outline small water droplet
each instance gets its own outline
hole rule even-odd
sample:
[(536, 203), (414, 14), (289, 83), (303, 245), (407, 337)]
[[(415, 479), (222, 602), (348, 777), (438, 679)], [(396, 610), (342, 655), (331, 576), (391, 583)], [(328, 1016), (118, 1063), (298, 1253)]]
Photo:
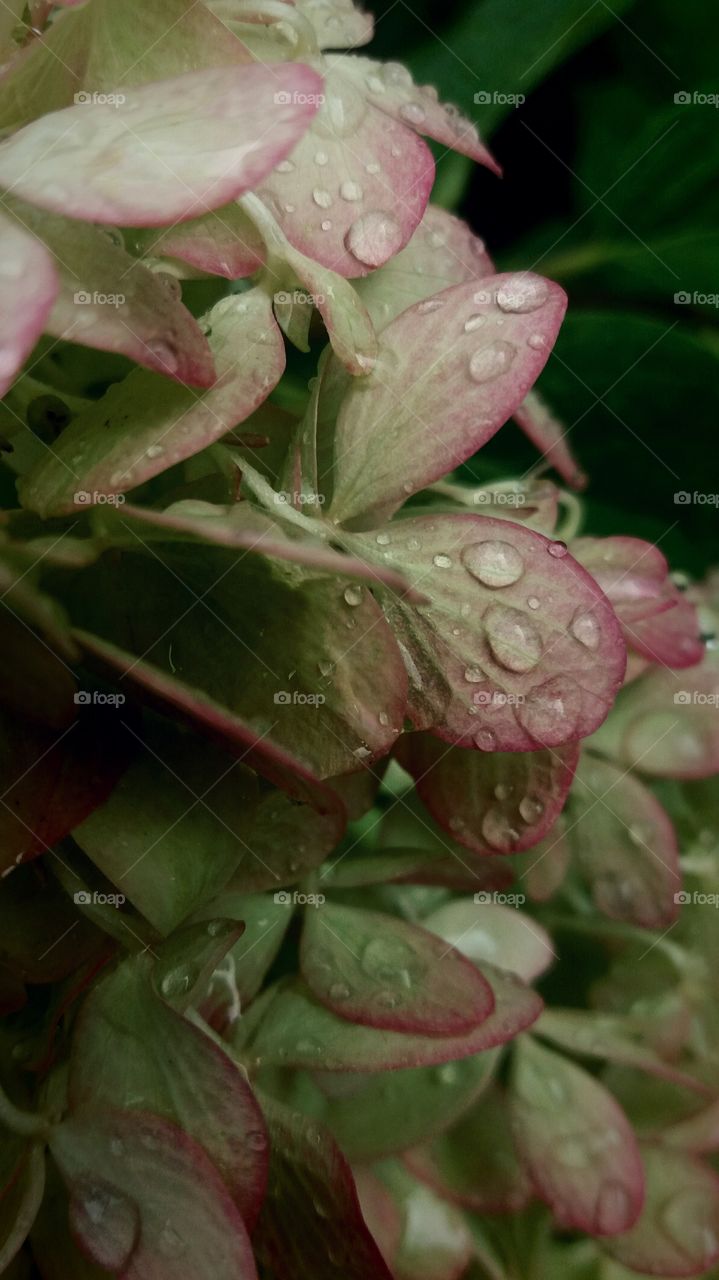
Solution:
[(159, 364), (164, 372), (168, 374), (172, 374), (176, 372), (179, 366), (179, 360), (176, 348), (169, 341), (159, 340), (152, 340), (147, 343), (147, 349)]
[(340, 188), (340, 194), (343, 199), (349, 202), (356, 202), (362, 200), (364, 195), (363, 189), (356, 181), (348, 180), (343, 182)]
[(530, 596), (527, 600), (527, 604), (530, 609), (535, 610), (540, 607), (540, 600), (535, 596)]
[(519, 837), (519, 833), (512, 825), (506, 813), (500, 809), (490, 809), (484, 816), (481, 826), (482, 836), (490, 846), (501, 852), (508, 852), (513, 849)]
[(314, 160), (319, 167), (323, 167), (328, 164), (329, 156), (325, 151), (320, 150), (315, 153)]
[(474, 735), (474, 742), (478, 749), (483, 751), (490, 752), (496, 750), (497, 744), (496, 734), (491, 729), (481, 729)]
[(383, 726), (387, 726), (389, 723), (389, 717), (387, 713), (383, 711), (378, 714), (378, 719), (379, 723)]
[(164, 452), (164, 448), (159, 445), (151, 445), (146, 451), (146, 456), (151, 459), (154, 459), (161, 456)]
[(318, 670), (323, 677), (330, 675), (334, 668), (334, 664), (328, 660), (322, 660), (318, 662)]
[(566, 543), (560, 540), (556, 540), (549, 543), (547, 547), (547, 550), (550, 555), (555, 558), (562, 558), (567, 555), (568, 549)]
[(537, 333), (530, 335), (527, 341), (529, 347), (535, 350), (540, 350), (547, 344), (544, 335)]
[(383, 546), (389, 545), (390, 541), (390, 536), (386, 533), (382, 532), (382, 533), (377, 534), (376, 539), (377, 544)]
[(533, 624), (529, 622), (521, 611), (504, 605), (497, 604), (490, 607), (484, 614), (483, 621), (489, 646), (493, 656), (499, 664), (508, 670), (519, 673), (524, 673), (533, 669), (541, 658), (543, 647), (541, 636)]
[(500, 783), (495, 786), (494, 791), (495, 798), (501, 801), (505, 801), (512, 795), (513, 787), (507, 784)]
[(190, 989), (191, 983), (191, 976), (188, 970), (182, 967), (178, 967), (168, 972), (161, 980), (161, 990), (164, 995), (169, 998), (178, 996), (184, 994)]
[(451, 558), (447, 555), (443, 553), (438, 553), (433, 556), (433, 564), (439, 568), (450, 568), (452, 564)]
[(344, 590), (343, 597), (346, 603), (351, 607), (358, 607), (362, 602), (363, 596), (363, 592), (361, 587), (357, 585), (350, 585)]
[(295, 168), (294, 163), (288, 159), (283, 159), (275, 168), (275, 172), (282, 174), (293, 172)]
[(426, 118), (426, 113), (423, 107), (416, 103), (409, 102), (401, 106), (399, 112), (401, 119), (413, 126), (421, 126)]
[(465, 332), (474, 332), (486, 324), (486, 316), (484, 315), (476, 314), (471, 316), (465, 321), (464, 328)]
[(445, 306), (444, 300), (437, 298), (429, 298), (419, 303), (417, 309), (418, 313), (423, 315), (433, 313), (441, 309)]
[(330, 986), (328, 994), (331, 1000), (341, 1002), (349, 999), (352, 993), (350, 988), (345, 982), (335, 982)]
[(592, 650), (596, 650), (600, 640), (600, 630), (596, 619), (592, 611), (580, 607), (574, 614), (570, 624), (571, 634), (583, 645)]
[(333, 202), (332, 196), (329, 191), (323, 188), (315, 188), (313, 192), (313, 200), (318, 207), (325, 209), (330, 208)]
[(328, 219), (324, 219), (321, 224), (321, 228), (323, 231), (327, 231), (331, 229), (333, 223)]
[(516, 356), (516, 347), (511, 343), (501, 340), (497, 340), (481, 348), (472, 355), (469, 365), (469, 372), (472, 379), (479, 383), (485, 383), (491, 381), (507, 372)]
[(543, 802), (536, 798), (528, 795), (520, 800), (519, 809), (520, 815), (525, 822), (529, 824), (536, 822), (542, 815), (545, 807)]
[(484, 672), (477, 666), (468, 666), (464, 672), (464, 677), (467, 682), (472, 683), (478, 683), (484, 679)]
[(532, 688), (525, 697), (525, 701), (517, 707), (517, 718), (529, 735), (539, 742), (549, 746), (557, 745), (571, 737), (580, 718), (583, 701), (582, 691), (574, 680), (567, 676), (558, 676)]

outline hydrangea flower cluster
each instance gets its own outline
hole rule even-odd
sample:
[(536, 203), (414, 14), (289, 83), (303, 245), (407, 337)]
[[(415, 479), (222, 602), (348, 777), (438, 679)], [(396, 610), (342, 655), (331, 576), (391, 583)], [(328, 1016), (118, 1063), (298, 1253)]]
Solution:
[[(372, 38), (372, 19), (347, 0), (33, 0), (9, 0), (0, 16), (0, 337), (2, 737), (6, 782), (0, 805), (0, 1271), (13, 1280), (310, 1280), (442, 1280), (563, 1275), (581, 1280), (700, 1275), (719, 1263), (717, 1024), (711, 997), (717, 949), (709, 909), (719, 866), (717, 580), (689, 584), (644, 540), (582, 533), (581, 473), (562, 426), (533, 388), (554, 346), (568, 302), (562, 288), (532, 271), (500, 273), (472, 229), (430, 201), (435, 165), (425, 137), (499, 171), (473, 125), (405, 70), (353, 52)], [(455, 473), (512, 417), (539, 457), (532, 474), (471, 486)]]

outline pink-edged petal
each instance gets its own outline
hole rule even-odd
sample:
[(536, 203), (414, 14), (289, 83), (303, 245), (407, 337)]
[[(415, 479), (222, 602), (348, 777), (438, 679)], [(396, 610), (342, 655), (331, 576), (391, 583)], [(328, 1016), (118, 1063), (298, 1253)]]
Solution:
[(414, 1174), (452, 1202), (479, 1213), (516, 1213), (525, 1207), (533, 1194), (527, 1174), (518, 1158), (512, 1138), (509, 1112), (505, 1092), (499, 1085), (492, 1083), (479, 1100), (445, 1133), (441, 1135), (428, 1147), (411, 1149), (404, 1157), (405, 1162)]
[(340, 1275), (345, 1280), (392, 1280), (379, 1249), (364, 1220), (352, 1172), (344, 1156), (328, 1131), (297, 1111), (292, 1111), (266, 1096), (263, 1103), (271, 1141), (270, 1187), (253, 1239), (253, 1245), (264, 1274), (271, 1274), (279, 1280), (333, 1280)]
[(493, 902), (494, 894), (479, 892), (474, 901), (462, 900), (447, 903), (422, 920), (423, 927), (442, 938), (475, 964), (488, 963), (516, 974), (525, 982), (531, 983), (549, 968), (556, 957), (549, 934), (540, 924), (514, 906), (503, 905), (502, 899), (523, 901), (523, 894), (498, 895), (501, 901)]
[(703, 659), (705, 647), (701, 638), (699, 617), (696, 606), (678, 593), (678, 598), (670, 607), (651, 619), (643, 619), (625, 627), (626, 642), (652, 663), (661, 664), (678, 670), (696, 666)]
[(354, 541), (367, 556), (380, 554), (428, 596), (428, 604), (413, 609), (396, 600), (386, 602), (388, 619), (401, 647), (410, 679), (410, 716), (417, 728), (429, 728), (446, 741), (487, 751), (530, 751), (575, 741), (597, 729), (611, 708), (624, 673), (625, 649), (616, 615), (590, 575), (568, 553), (564, 544), (508, 521), (461, 514), (401, 519), (380, 532), (356, 535)]
[(551, 1008), (544, 1011), (535, 1026), (535, 1032), (567, 1052), (635, 1069), (707, 1097), (713, 1096), (711, 1087), (662, 1057), (647, 1045), (645, 1035), (637, 1028), (635, 1019), (607, 1014), (597, 1010), (588, 1011), (571, 1009)]
[(610, 599), (623, 625), (627, 644), (647, 660), (676, 668), (690, 667), (700, 662), (704, 652), (696, 607), (680, 591), (669, 576), (669, 567), (665, 558), (656, 546), (643, 540), (630, 537), (613, 537), (602, 539), (585, 537), (574, 540), (571, 551), (595, 578)]
[(4, 396), (45, 327), (59, 289), (58, 275), (50, 253), (33, 235), (27, 233), (2, 213), (0, 217), (0, 381), (0, 397)]
[(571, 487), (582, 490), (587, 484), (587, 477), (575, 459), (567, 442), (567, 429), (554, 415), (538, 393), (530, 392), (522, 403), (514, 412), (513, 416), (515, 420), (532, 442)]
[(201, 1146), (175, 1125), (148, 1113), (104, 1109), (79, 1111), (53, 1129), (50, 1146), (71, 1195), (71, 1226), (85, 1256), (130, 1280), (194, 1280), (209, 1267), (215, 1280), (255, 1280), (256, 1274), (249, 1238), (241, 1217), (222, 1178)]
[(0, 183), (30, 202), (71, 217), (116, 225), (153, 226), (197, 217), (256, 186), (293, 147), (316, 112), (321, 81), (315, 72), (300, 63), (265, 67), (258, 65), (194, 72), (172, 79), (127, 89), (124, 103), (84, 102), (47, 115), (23, 128), (0, 146)]
[(428, 205), (420, 223), (406, 246), (384, 265), (383, 269), (358, 280), (355, 286), (368, 309), (378, 332), (382, 330), (407, 308), (452, 286), (496, 273), (495, 268), (484, 244), (463, 221), (438, 206)]
[(630, 1270), (666, 1277), (687, 1277), (702, 1274), (719, 1260), (719, 1178), (715, 1171), (694, 1157), (662, 1144), (643, 1143), (640, 1149), (646, 1177), (646, 1202), (641, 1217), (631, 1231), (603, 1242), (603, 1249)]
[[(150, 980), (153, 964), (146, 954), (125, 962), (93, 988), (75, 1025), (69, 1087), (72, 1107), (118, 1107), (132, 1111), (149, 1111), (177, 1124), (206, 1151), (223, 1178), (249, 1230), (254, 1225), (262, 1203), (267, 1180), (268, 1144), (261, 1111), (248, 1083), (231, 1058), (206, 1035), (154, 994)], [(169, 970), (168, 991), (174, 974)]]
[(559, 890), (564, 882), (571, 863), (571, 850), (566, 830), (567, 824), (563, 813), (556, 821), (548, 835), (527, 853), (519, 856), (519, 861), (515, 864), (513, 859), (513, 868), (521, 886), (532, 901), (545, 902), (551, 900)]
[(265, 248), (261, 236), (244, 211), (234, 201), (201, 216), (167, 228), (151, 228), (136, 232), (134, 247), (144, 255), (176, 259), (203, 273), (236, 279), (252, 275), (261, 268), (265, 260)]
[(572, 788), (569, 810), (569, 834), (575, 857), (590, 885), (596, 907), (611, 918), (653, 929), (664, 929), (678, 918), (677, 898), (681, 885), (677, 837), (668, 814), (650, 790), (630, 772), (587, 752), (580, 761)]
[(475, 966), (457, 951), (422, 928), (381, 913), (327, 902), (321, 909), (306, 912), (300, 954), (300, 970), (312, 993), (331, 1011), (353, 1023), (390, 1030), (431, 1035), (450, 1035), (471, 1031), (491, 1014), (495, 1005), (492, 990)]
[(448, 749), (440, 740), (428, 734), (405, 735), (398, 745), (399, 760), (415, 779), (419, 795), (436, 820), (454, 840), (480, 854), (520, 852), (538, 843), (551, 828), (562, 809), (571, 784), (579, 754), (579, 747), (576, 743), (550, 750), (532, 752), (492, 753), (457, 747)]
[(471, 1056), (509, 1041), (535, 1021), (542, 1008), (541, 998), (513, 975), (486, 965), (480, 970), (491, 986), (495, 999), (495, 1010), (478, 1028), (461, 1036), (422, 1036), (350, 1023), (329, 1011), (303, 986), (271, 990), (262, 1011), (258, 1010), (259, 1025), (252, 1030), (243, 1054), (257, 1067), (280, 1064), (331, 1071), (373, 1072), (440, 1064)]
[(335, 439), (336, 477), (330, 513), (339, 522), (388, 516), (413, 493), (450, 472), (485, 444), (519, 405), (545, 365), (566, 309), (566, 296), (561, 288), (538, 276), (505, 274), (453, 287), (405, 311), (384, 330), (376, 367), (360, 386), (351, 384), (342, 403)]
[(481, 140), (475, 125), (460, 114), (457, 108), (443, 105), (438, 100), (436, 90), (431, 86), (417, 86), (406, 67), (396, 62), (384, 63), (365, 58), (330, 55), (327, 60), (332, 68), (339, 68), (356, 83), (359, 89), (376, 108), (393, 119), (400, 121), (409, 128), (434, 140), (488, 167), (497, 175), (501, 175), (501, 169)]
[(521, 1037), (514, 1049), (511, 1107), (514, 1140), (538, 1194), (550, 1205), (557, 1223), (563, 1228), (581, 1230), (596, 1236), (614, 1236), (631, 1228), (640, 1215), (644, 1197), (644, 1179), (638, 1145), (628, 1119), (610, 1093), (591, 1075), (528, 1037)]
[(60, 291), (44, 328), (53, 336), (103, 350), (118, 352), (153, 370), (190, 385), (209, 386), (216, 378), (210, 347), (196, 320), (182, 304), (180, 283), (170, 276), (151, 273), (126, 252), (114, 233), (37, 210), (16, 200), (9, 207), (19, 226), (31, 233), (52, 254), (60, 280)]
[(356, 278), (383, 264), (406, 244), (422, 217), (434, 179), (434, 160), (422, 140), (372, 107), (344, 69), (328, 69), (325, 79), (325, 100), (316, 117), (287, 160), (281, 162), (258, 190), (290, 242), (304, 254), (343, 276)]
[(285, 355), (283, 341), (272, 316), (270, 300), (261, 289), (221, 300), (207, 316), (210, 344), (217, 371), (217, 381), (202, 394), (146, 370), (135, 370), (77, 417), (48, 454), (22, 481), (22, 504), (44, 516), (69, 512), (132, 488), (207, 447), (251, 414), (266, 398), (284, 371)]
[(675, 672), (663, 667), (653, 667), (623, 690), (616, 703), (613, 715), (602, 730), (599, 742), (602, 750), (608, 751), (621, 762), (651, 776), (686, 779), (711, 777), (719, 771), (719, 656), (715, 650), (709, 650), (700, 664), (686, 671)]

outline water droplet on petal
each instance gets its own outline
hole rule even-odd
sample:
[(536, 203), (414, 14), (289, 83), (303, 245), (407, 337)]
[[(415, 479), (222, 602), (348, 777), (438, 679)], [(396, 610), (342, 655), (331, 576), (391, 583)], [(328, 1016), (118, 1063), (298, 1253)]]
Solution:
[(355, 181), (348, 180), (343, 182), (340, 188), (340, 194), (344, 200), (351, 202), (362, 201), (364, 194), (363, 188)]
[(549, 543), (547, 547), (547, 550), (550, 555), (555, 558), (562, 558), (567, 555), (568, 549), (566, 543), (560, 540), (556, 540)]
[(497, 604), (490, 607), (484, 615), (483, 620), (487, 638), (492, 654), (498, 663), (510, 671), (521, 673), (529, 671), (538, 663), (543, 651), (543, 645), (541, 637), (535, 626), (529, 622), (520, 610)]
[(389, 717), (387, 713), (383, 711), (378, 714), (378, 719), (379, 723), (383, 726), (387, 726), (389, 723)]
[(390, 537), (387, 533), (381, 532), (376, 537), (376, 541), (378, 545), (385, 546), (390, 543)]
[(388, 213), (378, 211), (365, 214), (352, 224), (345, 238), (345, 244), (350, 253), (366, 266), (375, 267), (380, 266), (396, 253), (401, 246), (403, 238), (402, 229), (393, 216)]
[(152, 340), (147, 343), (147, 349), (155, 358), (165, 373), (172, 374), (176, 372), (179, 366), (179, 360), (177, 350), (171, 343), (161, 340)]
[(275, 172), (283, 174), (289, 173), (294, 171), (295, 167), (294, 163), (288, 159), (283, 159), (275, 168)]
[(475, 744), (479, 750), (490, 752), (496, 750), (497, 744), (497, 739), (495, 733), (489, 729), (481, 729), (476, 734), (474, 738)]
[(543, 802), (536, 798), (527, 795), (520, 800), (519, 809), (520, 815), (525, 822), (529, 824), (536, 822), (543, 815), (545, 806)]
[(465, 669), (464, 676), (465, 680), (470, 683), (478, 683), (484, 679), (484, 672), (477, 666), (470, 666)]
[(335, 982), (330, 986), (328, 994), (331, 1000), (341, 1002), (350, 998), (351, 994), (351, 990), (347, 984), (343, 982)]
[(574, 680), (567, 676), (557, 676), (533, 688), (526, 696), (524, 702), (517, 707), (517, 718), (527, 733), (538, 742), (551, 746), (558, 745), (575, 736), (582, 709), (582, 691)]
[(506, 373), (516, 356), (516, 347), (507, 341), (497, 340), (475, 352), (470, 360), (469, 369), (471, 378), (478, 383), (486, 383)]
[(314, 161), (319, 167), (323, 167), (327, 165), (329, 159), (328, 154), (324, 151), (319, 151), (315, 152)]
[(324, 188), (315, 188), (313, 192), (313, 200), (317, 206), (324, 209), (328, 209), (332, 205), (333, 201), (332, 197), (329, 191)]
[(500, 783), (495, 786), (494, 791), (495, 798), (501, 801), (505, 801), (512, 795), (513, 787), (507, 784)]
[(137, 1242), (140, 1224), (139, 1206), (109, 1185), (91, 1182), (85, 1183), (80, 1182), (74, 1190), (70, 1205), (70, 1216), (71, 1222), (80, 1235), (91, 1238), (94, 1256), (103, 1268), (116, 1272), (123, 1271)]
[(511, 824), (506, 814), (500, 809), (490, 809), (484, 816), (481, 826), (481, 833), (486, 842), (493, 848), (501, 852), (508, 852), (512, 850), (519, 837), (519, 833)]
[(437, 311), (445, 306), (444, 300), (437, 298), (430, 298), (421, 302), (417, 308), (418, 313), (423, 315), (432, 313)]
[(529, 347), (535, 350), (541, 350), (546, 344), (546, 339), (544, 335), (539, 333), (531, 334), (527, 341)]
[(399, 112), (401, 119), (413, 126), (421, 126), (424, 122), (426, 118), (426, 113), (423, 107), (416, 103), (409, 102), (401, 106)]
[(370, 977), (393, 988), (410, 989), (414, 983), (422, 978), (425, 972), (424, 962), (411, 947), (400, 939), (389, 937), (376, 937), (369, 941), (362, 952), (361, 965), (364, 972)]
[(452, 560), (448, 555), (441, 553), (433, 555), (433, 564), (439, 568), (450, 568), (452, 564)]
[(534, 596), (530, 596), (527, 600), (527, 604), (530, 609), (535, 610), (540, 607), (540, 600)]
[(496, 298), (497, 304), (502, 311), (510, 313), (528, 313), (536, 310), (545, 304), (548, 296), (548, 288), (546, 282), (539, 277), (531, 277), (518, 275), (504, 283), (497, 293)]
[(474, 332), (486, 324), (486, 316), (484, 315), (477, 314), (471, 316), (465, 321), (464, 328), (465, 332)]
[(484, 585), (493, 588), (502, 588), (513, 584), (523, 575), (525, 568), (524, 560), (518, 551), (509, 543), (497, 540), (488, 540), (477, 543), (465, 548), (462, 553), (462, 562), (470, 573)]
[(583, 645), (592, 650), (596, 650), (600, 640), (600, 630), (596, 619), (592, 611), (580, 608), (574, 614), (570, 624), (571, 634)]

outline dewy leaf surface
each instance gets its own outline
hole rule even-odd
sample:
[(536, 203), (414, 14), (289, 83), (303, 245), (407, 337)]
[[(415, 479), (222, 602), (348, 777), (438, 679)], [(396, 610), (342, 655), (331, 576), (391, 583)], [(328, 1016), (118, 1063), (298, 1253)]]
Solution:
[(558, 1223), (564, 1228), (582, 1230), (594, 1235), (616, 1235), (634, 1225), (642, 1209), (644, 1181), (638, 1146), (629, 1122), (611, 1094), (589, 1074), (525, 1036), (515, 1045), (511, 1105), (515, 1141), (539, 1194), (548, 1202)]
[(179, 283), (168, 275), (154, 274), (130, 256), (117, 241), (120, 234), (40, 211), (16, 200), (8, 206), (19, 227), (31, 233), (51, 253), (60, 282), (60, 291), (44, 329), (53, 336), (100, 349), (120, 353), (140, 364), (185, 383), (208, 387), (216, 378), (209, 345), (197, 322), (182, 304)]
[(487, 752), (459, 747), (449, 748), (430, 734), (404, 735), (399, 744), (399, 759), (415, 779), (418, 793), (435, 819), (453, 839), (480, 854), (518, 852), (536, 845), (552, 827), (562, 809), (571, 784), (579, 753), (578, 744), (532, 752)]
[(603, 1243), (604, 1250), (631, 1270), (669, 1277), (695, 1276), (719, 1261), (719, 1179), (715, 1171), (688, 1154), (657, 1144), (644, 1143), (641, 1148), (647, 1183), (646, 1203), (641, 1217), (631, 1231)]
[(452, 947), (421, 928), (385, 914), (331, 902), (305, 913), (300, 958), (301, 972), (311, 991), (328, 1009), (351, 1022), (396, 1031), (443, 1035), (467, 1033), (482, 1023), (493, 1012), (494, 1000), (491, 988), (474, 965)]
[(363, 276), (386, 261), (405, 244), (422, 218), (434, 177), (434, 160), (425, 143), (401, 123), (395, 122), (369, 104), (363, 91), (343, 67), (325, 66), (324, 101), (316, 117), (295, 147), (289, 160), (281, 160), (258, 191), (293, 246), (309, 257), (345, 277)]
[[(124, 492), (214, 443), (261, 405), (281, 377), (285, 362), (284, 344), (272, 316), (269, 298), (259, 289), (220, 301), (207, 316), (211, 347), (217, 371), (217, 381), (202, 394), (146, 370), (135, 370), (77, 417), (36, 469), (26, 476), (20, 485), (23, 504), (43, 516), (68, 513), (97, 500), (97, 496)], [(169, 345), (164, 358), (169, 362), (173, 358)]]
[(44, 116), (21, 129), (0, 146), (0, 185), (44, 209), (89, 221), (129, 226), (155, 226), (197, 217), (252, 188), (292, 149), (316, 112), (321, 80), (314, 71), (300, 63), (269, 68), (257, 65), (199, 71), (126, 90), (122, 102), (84, 101)]
[(340, 1275), (346, 1280), (391, 1280), (391, 1275), (363, 1218), (353, 1177), (347, 1161), (328, 1132), (301, 1115), (268, 1098), (262, 1098), (271, 1141), (270, 1187), (253, 1239), (260, 1260), (280, 1280), (330, 1280)]
[(450, 472), (485, 444), (511, 415), (536, 380), (552, 349), (566, 308), (566, 296), (560, 287), (537, 275), (497, 275), (453, 287), (406, 310), (383, 331), (378, 362), (369, 377), (350, 386), (342, 402), (335, 439), (336, 478), (330, 514), (341, 523), (362, 518), (365, 526), (374, 514), (389, 515), (411, 494)]
[[(149, 1112), (173, 1122), (206, 1151), (223, 1178), (249, 1230), (254, 1225), (264, 1194), (267, 1175), (268, 1145), (262, 1113), (246, 1080), (233, 1061), (206, 1035), (169, 1007), (151, 988), (152, 961), (146, 954), (125, 961), (95, 987), (83, 1006), (74, 1037), (70, 1079), (70, 1095), (72, 1108), (90, 1108), (101, 1113), (106, 1107)], [(167, 971), (160, 988), (170, 995), (188, 976), (180, 969)]]
[(534, 1022), (542, 1007), (541, 999), (512, 975), (485, 965), (481, 971), (490, 984), (495, 997), (495, 1010), (478, 1028), (462, 1036), (421, 1036), (351, 1024), (326, 1010), (303, 985), (271, 992), (261, 1022), (242, 1052), (242, 1057), (259, 1065), (281, 1064), (332, 1071), (365, 1071), (372, 1072), (441, 1064), (476, 1054), (505, 1043)]
[(0, 217), (0, 283), (2, 287), (0, 291), (0, 396), (4, 396), (45, 327), (59, 289), (58, 274), (50, 254), (36, 238), (21, 228), (4, 213)]
[(587, 752), (580, 762), (570, 797), (569, 836), (576, 860), (590, 883), (596, 906), (608, 916), (653, 929), (665, 929), (678, 918), (677, 895), (681, 887), (678, 843), (670, 818), (652, 792), (631, 772)]
[(410, 583), (428, 596), (430, 604), (408, 609), (401, 600), (385, 601), (385, 613), (400, 645), (410, 677), (409, 715), (417, 728), (430, 728), (446, 741), (490, 752), (523, 751), (557, 747), (591, 733), (606, 717), (625, 672), (625, 650), (618, 622), (609, 604), (588, 573), (568, 555), (565, 545), (511, 522), (466, 514), (401, 519), (378, 532), (353, 536), (363, 553), (400, 567)]
[[(76, 1231), (80, 1229), (83, 1251), (92, 1259), (107, 1258), (108, 1237), (114, 1241), (113, 1254), (114, 1270), (122, 1269), (123, 1280), (196, 1280), (203, 1272), (212, 1274), (214, 1280), (255, 1280), (256, 1272), (250, 1242), (241, 1217), (219, 1173), (201, 1147), (172, 1123), (143, 1112), (108, 1110), (78, 1112), (53, 1130), (51, 1149), (71, 1194), (71, 1211)], [(139, 1232), (135, 1232), (135, 1213), (139, 1214)]]

